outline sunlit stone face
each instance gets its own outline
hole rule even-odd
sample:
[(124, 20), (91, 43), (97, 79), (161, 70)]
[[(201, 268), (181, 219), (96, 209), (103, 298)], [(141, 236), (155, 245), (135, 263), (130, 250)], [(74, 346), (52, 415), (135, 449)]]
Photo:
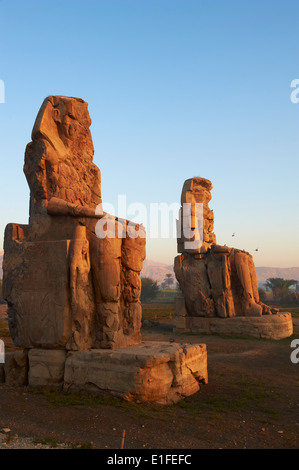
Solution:
[(26, 148), (24, 171), (26, 175), (34, 201), (49, 201), (52, 196), (78, 205), (84, 205), (94, 208), (101, 203), (101, 172), (93, 162), (94, 149), (90, 130), (91, 120), (89, 115), (87, 103), (81, 99), (58, 96), (49, 96), (41, 106), (32, 131), (32, 141)]

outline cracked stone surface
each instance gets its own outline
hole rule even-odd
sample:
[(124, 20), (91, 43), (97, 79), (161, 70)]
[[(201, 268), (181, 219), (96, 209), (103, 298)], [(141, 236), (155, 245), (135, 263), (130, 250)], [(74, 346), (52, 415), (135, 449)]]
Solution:
[(30, 216), (28, 225), (10, 224), (5, 229), (3, 269), (3, 294), (7, 302), (10, 331), (16, 347), (79, 350), (93, 348), (118, 348), (140, 343), (141, 313), (140, 296), (141, 288), (140, 273), (145, 255), (145, 232), (143, 227), (102, 212), (101, 173), (93, 161), (94, 150), (90, 130), (91, 121), (87, 103), (80, 99), (61, 96), (49, 96), (41, 106), (32, 131), (32, 141), (26, 147), (24, 169), (30, 190)]
[(174, 403), (185, 397), (197, 392), (202, 384), (208, 383), (207, 362), (207, 353), (205, 344), (196, 345), (156, 342), (143, 342), (139, 345), (111, 351), (103, 350), (98, 350), (74, 352), (69, 352), (65, 363), (64, 389), (73, 392), (88, 392), (93, 393), (108, 390), (113, 394), (129, 401), (144, 402), (152, 402), (162, 404)]
[[(182, 309), (185, 309), (185, 316), (198, 317), (217, 317), (224, 318), (240, 316), (255, 317), (277, 313), (277, 309), (271, 308), (260, 302), (255, 268), (252, 256), (246, 251), (216, 244), (216, 237), (213, 232), (214, 216), (208, 205), (211, 198), (212, 183), (206, 179), (197, 177), (186, 180), (182, 190), (181, 202), (182, 206), (178, 227), (182, 229), (178, 234), (178, 252), (183, 253), (175, 258), (174, 268), (175, 274), (185, 299), (185, 305), (180, 305), (180, 312), (176, 316), (182, 316)], [(202, 215), (202, 242), (198, 248), (191, 249), (187, 242), (198, 239), (201, 221), (196, 217), (196, 204), (202, 204), (203, 208)], [(182, 235), (182, 231), (187, 227), (193, 236), (188, 239)], [(184, 203), (189, 203), (189, 211), (184, 215), (182, 211)]]
[(28, 354), (29, 363), (28, 386), (35, 388), (41, 388), (62, 389), (63, 387), (64, 374), (66, 355), (66, 351), (64, 350), (31, 349)]

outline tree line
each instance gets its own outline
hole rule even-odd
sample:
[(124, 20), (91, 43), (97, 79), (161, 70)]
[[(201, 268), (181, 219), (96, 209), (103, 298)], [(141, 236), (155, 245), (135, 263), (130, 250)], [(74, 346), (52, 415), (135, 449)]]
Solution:
[[(288, 280), (281, 278), (268, 278), (265, 283), (265, 289), (259, 287), (259, 294), (261, 302), (267, 301), (268, 296), (267, 291), (271, 290), (274, 303), (275, 302), (281, 302), (293, 304), (299, 304), (299, 293), (293, 292), (290, 291), (290, 287), (299, 284), (299, 280)], [(152, 278), (146, 277), (142, 278), (141, 302), (146, 302), (154, 300), (158, 295), (161, 289), (165, 289), (170, 288), (174, 281), (171, 274), (167, 274), (159, 287), (157, 280), (156, 282)], [(179, 288), (178, 284), (176, 288)]]
[[(299, 285), (299, 280), (288, 280), (281, 278), (268, 278), (265, 283), (265, 288), (259, 288), (260, 300), (263, 302), (267, 300), (267, 291), (271, 290), (273, 301), (279, 302), (299, 304), (299, 292), (291, 292), (289, 287)], [(141, 301), (145, 302), (153, 300), (157, 297), (161, 289), (169, 289), (174, 283), (174, 277), (170, 274), (166, 274), (164, 281), (159, 286), (157, 281), (155, 281), (151, 278), (147, 277), (141, 279), (142, 284), (141, 295)], [(2, 291), (2, 279), (0, 279), (0, 303), (4, 301)], [(177, 287), (179, 289), (178, 284)]]
[(290, 289), (291, 286), (297, 286), (299, 283), (299, 281), (294, 279), (288, 280), (281, 278), (268, 278), (265, 283), (265, 289), (259, 288), (260, 300), (263, 301), (267, 299), (267, 291), (272, 291), (273, 301), (279, 302), (299, 304), (299, 292), (291, 292)]
[[(141, 278), (142, 285), (140, 298), (141, 302), (149, 302), (155, 299), (161, 291), (169, 289), (175, 284), (174, 278), (170, 273), (165, 275), (163, 282), (159, 286), (158, 282), (149, 277), (145, 277)], [(179, 286), (177, 282), (174, 288), (179, 289)]]

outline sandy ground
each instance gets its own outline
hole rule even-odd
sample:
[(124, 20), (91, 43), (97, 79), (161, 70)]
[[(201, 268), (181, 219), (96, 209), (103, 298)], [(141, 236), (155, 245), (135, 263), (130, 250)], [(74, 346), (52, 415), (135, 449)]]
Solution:
[[(125, 449), (208, 449), (299, 448), (299, 364), (293, 364), (290, 359), (292, 339), (299, 338), (298, 318), (294, 323), (294, 337), (280, 341), (228, 338), (209, 335), (175, 335), (167, 324), (142, 329), (143, 340), (154, 340), (196, 343), (206, 343), (208, 351), (209, 384), (203, 386), (199, 392), (173, 406), (141, 405), (103, 397), (102, 401), (59, 393), (50, 394), (36, 393), (26, 387), (13, 389), (0, 384), (0, 448), (69, 448), (120, 449), (123, 431), (125, 431)], [(5, 317), (5, 308), (0, 305), (0, 319)], [(9, 338), (3, 338), (9, 350), (11, 343)]]

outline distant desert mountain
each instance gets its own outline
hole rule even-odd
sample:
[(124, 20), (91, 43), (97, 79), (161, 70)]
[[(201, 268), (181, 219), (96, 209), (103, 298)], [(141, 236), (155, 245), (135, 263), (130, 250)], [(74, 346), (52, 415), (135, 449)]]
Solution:
[(264, 284), (267, 279), (270, 278), (278, 278), (299, 280), (299, 267), (285, 268), (260, 267), (256, 267), (257, 278), (258, 282), (259, 285)]
[(169, 265), (154, 261), (149, 260), (145, 260), (143, 264), (143, 268), (141, 272), (141, 277), (147, 277), (151, 278), (156, 281), (160, 284), (164, 281), (166, 274), (170, 274), (173, 276), (174, 282), (173, 286), (170, 287), (175, 287), (176, 281), (173, 268), (173, 265)]

